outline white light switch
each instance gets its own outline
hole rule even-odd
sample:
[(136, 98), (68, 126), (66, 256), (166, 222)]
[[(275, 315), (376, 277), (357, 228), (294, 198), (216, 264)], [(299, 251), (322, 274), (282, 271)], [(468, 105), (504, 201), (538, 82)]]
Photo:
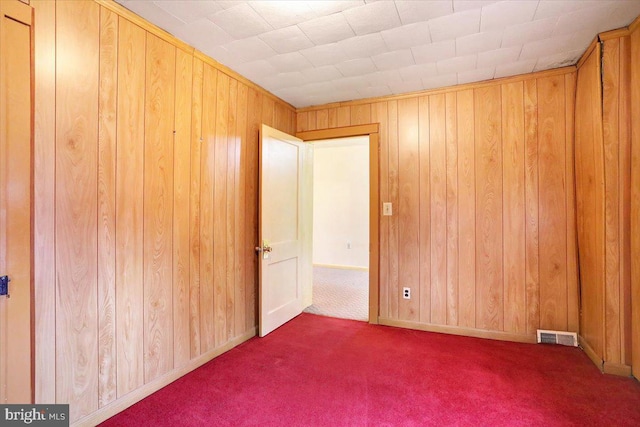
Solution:
[(392, 203), (390, 202), (387, 202), (383, 203), (383, 216), (392, 216)]

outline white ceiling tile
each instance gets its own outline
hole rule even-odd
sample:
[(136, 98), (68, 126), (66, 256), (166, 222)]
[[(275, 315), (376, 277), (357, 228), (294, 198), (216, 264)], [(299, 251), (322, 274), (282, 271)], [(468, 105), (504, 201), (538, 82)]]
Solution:
[(312, 67), (312, 65), (303, 55), (298, 52), (291, 52), (270, 57), (267, 62), (271, 63), (279, 72), (283, 72), (300, 71)]
[(356, 1), (356, 0), (328, 1), (310, 1), (309, 6), (319, 15), (329, 15), (346, 10), (352, 8), (364, 5), (366, 3), (361, 0)]
[(307, 2), (297, 1), (250, 1), (249, 4), (259, 15), (275, 29), (284, 28), (317, 17), (317, 13), (312, 9)]
[(503, 35), (502, 47), (516, 46), (520, 46), (524, 44), (547, 38), (551, 36), (556, 26), (558, 17), (550, 17), (548, 18), (542, 19), (523, 24), (513, 25), (505, 28)]
[(615, 4), (608, 23), (608, 27), (603, 29), (602, 31), (629, 26), (634, 20), (634, 19), (640, 15), (640, 1), (637, 0), (633, 1), (622, 1)]
[(337, 43), (330, 44), (325, 44), (306, 49), (299, 51), (316, 67), (327, 65), (331, 65), (348, 60), (348, 59), (344, 52), (339, 47)]
[(474, 82), (490, 80), (494, 78), (495, 70), (496, 68), (493, 67), (489, 68), (477, 69), (458, 73), (457, 80), (458, 84), (464, 84)]
[(374, 64), (370, 58), (363, 58), (361, 59), (356, 59), (343, 62), (335, 65), (344, 76), (351, 76), (370, 73), (377, 70)]
[(421, 80), (417, 80), (413, 81), (405, 81), (397, 83), (390, 83), (389, 86), (393, 94), (400, 94), (419, 91), (423, 90), (424, 88), (423, 84)]
[(516, 75), (528, 73), (532, 72), (536, 64), (536, 60), (534, 59), (532, 60), (528, 60), (515, 62), (499, 65), (496, 67), (496, 71), (494, 77), (498, 78)]
[(213, 14), (208, 16), (209, 19), (224, 30), (229, 34), (238, 39), (244, 38), (260, 34), (274, 29), (259, 14), (246, 3), (239, 3), (232, 7)]
[(451, 1), (434, 0), (430, 1), (409, 1), (397, 0), (395, 2), (397, 11), (400, 17), (402, 24), (408, 24), (427, 20), (453, 13), (453, 7)]
[(338, 43), (339, 48), (345, 53), (348, 59), (354, 59), (373, 56), (389, 51), (380, 33), (371, 34), (349, 38), (339, 42)]
[(298, 86), (302, 85), (306, 82), (304, 77), (301, 72), (296, 71), (294, 72), (289, 72), (277, 74), (266, 76), (259, 81), (265, 84), (265, 86), (275, 90), (292, 86)]
[(379, 71), (362, 76), (369, 86), (381, 86), (389, 84), (391, 82), (399, 82), (403, 81), (398, 70), (391, 70)]
[(453, 0), (453, 8), (454, 12), (458, 12), (473, 9), (479, 9), (484, 6), (490, 4), (495, 3), (499, 0)]
[[(326, 96), (333, 102), (339, 100), (343, 100), (348, 101), (357, 99), (360, 96), (356, 89), (344, 89), (346, 90), (341, 90)], [(318, 97), (322, 100), (323, 98)]]
[(537, 19), (541, 19), (551, 17), (557, 17), (561, 15), (573, 12), (583, 8), (588, 8), (600, 6), (602, 5), (602, 0), (595, 0), (591, 1), (585, 0), (540, 0), (534, 18)]
[(126, 8), (143, 17), (158, 26), (170, 32), (172, 28), (183, 25), (185, 22), (174, 15), (157, 6), (155, 3), (149, 1), (136, 0), (132, 1), (128, 1), (123, 4)]
[(428, 20), (431, 34), (431, 40), (435, 42), (444, 40), (453, 39), (458, 37), (475, 33), (480, 30), (480, 9), (473, 9), (433, 19), (429, 21)]
[(564, 50), (571, 42), (573, 37), (570, 33), (569, 35), (558, 36), (544, 39), (528, 43), (523, 46), (519, 59), (522, 60), (552, 55)]
[(209, 20), (205, 18), (201, 18), (188, 24), (185, 24), (173, 30), (172, 34), (184, 41), (193, 46), (204, 44), (203, 41), (206, 41), (207, 46), (213, 46), (220, 45), (231, 42), (235, 39), (232, 37), (219, 27)]
[(413, 65), (415, 64), (412, 53), (409, 49), (405, 49), (381, 54), (375, 56), (371, 58), (375, 65), (377, 69), (382, 70), (387, 70), (399, 67), (403, 67)]
[(296, 26), (291, 26), (261, 34), (258, 37), (279, 53), (286, 53), (300, 50), (311, 47), (314, 45), (303, 32)]
[(598, 32), (604, 31), (609, 27), (612, 13), (615, 8), (611, 8), (611, 4), (603, 3), (597, 7), (583, 8), (577, 11), (559, 16), (553, 35), (559, 35), (568, 34), (584, 30), (586, 27), (591, 28), (594, 36)]
[(495, 67), (501, 64), (516, 62), (520, 54), (521, 46), (504, 48), (488, 51), (478, 53), (478, 58), (477, 67), (482, 68)]
[(331, 82), (325, 81), (327, 82), (320, 82), (310, 83), (305, 85), (301, 87), (305, 92), (311, 95), (317, 95), (322, 94), (336, 90), (335, 85)]
[(430, 30), (427, 22), (419, 22), (398, 27), (388, 30), (383, 31), (380, 33), (386, 44), (390, 50), (395, 50), (402, 49), (429, 43), (431, 43)]
[(366, 87), (370, 85), (365, 79), (363, 79), (361, 75), (354, 76), (344, 77), (340, 79), (336, 79), (332, 81), (333, 86), (338, 90), (346, 90), (350, 88), (358, 89)]
[(400, 25), (400, 20), (394, 3), (389, 1), (382, 1), (346, 10), (342, 12), (351, 27), (357, 35), (362, 35), (382, 31)]
[(274, 66), (266, 60), (262, 59), (263, 60), (252, 61), (237, 65), (233, 69), (243, 76), (248, 78), (252, 80), (261, 76), (267, 76), (277, 74), (278, 72)]
[(452, 73), (450, 74), (440, 75), (431, 77), (423, 78), (422, 82), (424, 89), (434, 89), (446, 87), (453, 86), (457, 84), (457, 73)]
[(416, 64), (429, 63), (438, 61), (444, 59), (455, 57), (455, 40), (446, 40), (448, 41), (437, 42), (411, 48)]
[(203, 53), (209, 56), (218, 62), (230, 67), (230, 68), (235, 69), (236, 66), (240, 64), (237, 57), (234, 53), (228, 51), (225, 47), (221, 46), (205, 46), (202, 50)]
[(486, 31), (496, 29), (500, 29), (510, 25), (532, 21), (537, 7), (538, 1), (528, 1), (523, 0), (519, 1), (504, 1), (487, 5), (482, 8), (481, 24), (480, 31)]
[(357, 90), (361, 97), (366, 98), (380, 97), (392, 94), (391, 90), (388, 85), (383, 85), (379, 86), (370, 86), (363, 88)]
[(398, 71), (400, 75), (404, 81), (411, 81), (425, 78), (430, 77), (437, 75), (437, 68), (436, 63), (426, 63), (402, 68)]
[(441, 61), (438, 61), (436, 65), (437, 65), (438, 73), (441, 74), (457, 73), (459, 72), (468, 71), (476, 68), (477, 60), (477, 55), (467, 55), (469, 56), (464, 56), (446, 59)]
[(534, 71), (539, 71), (573, 65), (579, 60), (581, 56), (584, 51), (583, 49), (573, 50), (574, 51), (565, 52), (540, 58), (537, 61)]
[(217, 2), (211, 1), (196, 1), (192, 0), (186, 1), (172, 1), (164, 0), (162, 1), (153, 1), (157, 6), (186, 23), (190, 23), (197, 20), (205, 18), (206, 16), (224, 9)]
[(309, 68), (302, 71), (302, 73), (306, 80), (311, 83), (316, 82), (329, 81), (334, 79), (338, 79), (343, 77), (336, 67), (332, 65), (326, 65), (328, 66)]
[(488, 31), (490, 32), (485, 32), (473, 34), (466, 36), (460, 37), (456, 39), (456, 55), (461, 56), (484, 51), (497, 49), (501, 46), (502, 38), (502, 31)]
[(248, 62), (249, 61), (263, 59), (276, 55), (276, 52), (269, 46), (257, 37), (252, 37), (231, 42), (224, 45), (225, 49), (236, 57), (238, 63)]
[(325, 16), (298, 24), (302, 31), (317, 45), (336, 42), (354, 36), (355, 34), (349, 25), (343, 14), (337, 12), (336, 14)]

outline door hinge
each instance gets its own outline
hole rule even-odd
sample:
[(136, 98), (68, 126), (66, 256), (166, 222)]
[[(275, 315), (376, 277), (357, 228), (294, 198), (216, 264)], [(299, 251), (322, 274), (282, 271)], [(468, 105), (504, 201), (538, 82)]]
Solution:
[(7, 298), (9, 298), (8, 287), (10, 281), (9, 277), (5, 275), (0, 277), (0, 296), (7, 296)]

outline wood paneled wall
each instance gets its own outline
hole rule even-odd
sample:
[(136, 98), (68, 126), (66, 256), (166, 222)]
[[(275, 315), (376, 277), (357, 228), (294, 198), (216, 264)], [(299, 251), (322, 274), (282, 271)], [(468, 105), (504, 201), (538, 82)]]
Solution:
[(295, 109), (113, 4), (82, 1), (33, 1), (36, 19), (35, 208), (36, 403), (70, 403), (71, 422), (95, 423), (255, 334), (257, 263), (253, 249), (257, 240), (257, 200), (258, 130), (262, 122), (291, 134), (295, 131)]
[[(532, 341), (538, 328), (578, 331), (578, 301), (574, 204), (573, 121), (575, 74), (572, 68), (483, 84), (467, 85), (446, 90), (367, 102), (336, 104), (299, 110), (297, 117), (297, 132), (369, 123), (380, 123), (380, 202), (393, 202), (394, 216), (380, 216), (380, 315), (382, 323), (465, 334)], [(400, 289), (406, 286), (412, 289), (410, 301), (401, 298)]]
[(576, 96), (576, 175), (578, 232), (581, 287), (581, 342), (590, 356), (605, 372), (629, 375), (631, 363), (631, 313), (630, 190), (631, 156), (630, 111), (630, 39), (626, 30), (602, 34), (579, 63)]

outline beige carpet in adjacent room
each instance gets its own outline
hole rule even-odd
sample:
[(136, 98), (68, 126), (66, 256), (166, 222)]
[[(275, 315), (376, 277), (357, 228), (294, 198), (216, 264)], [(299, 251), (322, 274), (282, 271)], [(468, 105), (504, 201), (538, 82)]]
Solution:
[(313, 304), (305, 309), (305, 312), (332, 317), (365, 321), (368, 321), (368, 297), (369, 275), (368, 271), (320, 267), (313, 267)]

